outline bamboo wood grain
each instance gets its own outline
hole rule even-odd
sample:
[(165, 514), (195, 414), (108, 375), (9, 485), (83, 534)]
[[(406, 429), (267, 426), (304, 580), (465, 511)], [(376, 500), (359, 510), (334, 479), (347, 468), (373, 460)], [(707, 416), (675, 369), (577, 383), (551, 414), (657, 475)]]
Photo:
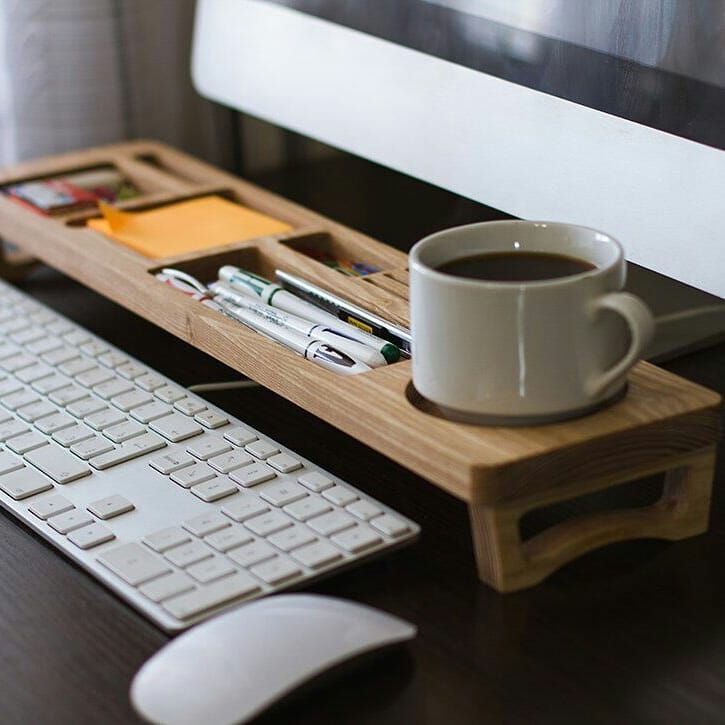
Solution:
[[(159, 267), (175, 265), (211, 282), (221, 264), (236, 264), (270, 277), (277, 267), (305, 278), (401, 324), (408, 324), (406, 254), (157, 142), (137, 141), (29, 162), (0, 172), (0, 184), (113, 163), (142, 188), (143, 197), (123, 203), (125, 208), (140, 209), (208, 193), (219, 193), (291, 224), (293, 231), (163, 260), (150, 260), (82, 225), (94, 210), (50, 218), (34, 213), (0, 195), (0, 235), (29, 253), (213, 356), (405, 466), (470, 505), (480, 576), (502, 590), (533, 581), (598, 543), (632, 536), (644, 521), (671, 533), (700, 529), (703, 515), (700, 509), (695, 526), (685, 527), (675, 506), (636, 514), (613, 515), (559, 529), (523, 548), (517, 537), (518, 519), (524, 510), (592, 490), (600, 490), (650, 471), (689, 470), (684, 480), (697, 479), (701, 500), (712, 477), (712, 459), (702, 458), (696, 469), (688, 456), (710, 448), (719, 436), (719, 396), (708, 390), (642, 361), (631, 371), (627, 395), (613, 406), (584, 418), (545, 426), (518, 428), (481, 427), (448, 421), (421, 410), (410, 393), (411, 363), (405, 361), (351, 378), (333, 375), (158, 281), (152, 275)], [(298, 251), (309, 245), (382, 267), (371, 279), (346, 277)], [(692, 500), (694, 483), (678, 484)], [(668, 516), (673, 520), (671, 532), (665, 524)], [(13, 267), (3, 266), (0, 271), (9, 274)]]

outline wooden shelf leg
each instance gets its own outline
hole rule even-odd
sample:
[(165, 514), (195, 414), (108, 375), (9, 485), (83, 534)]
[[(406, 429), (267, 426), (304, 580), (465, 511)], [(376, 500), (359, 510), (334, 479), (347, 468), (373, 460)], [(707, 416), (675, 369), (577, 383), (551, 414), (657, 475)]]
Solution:
[(586, 491), (602, 490), (621, 483), (622, 479), (601, 481), (575, 492), (569, 487), (558, 499), (553, 497), (521, 499), (498, 506), (470, 503), (469, 510), (479, 578), (501, 592), (515, 591), (535, 585), (565, 564), (582, 555), (607, 544), (639, 538), (654, 538), (677, 540), (704, 533), (708, 528), (711, 493), (715, 467), (715, 451), (713, 447), (671, 458), (658, 470), (650, 470), (649, 473), (665, 472), (663, 494), (655, 504), (642, 507), (601, 512), (579, 516), (555, 525), (522, 543), (518, 522), (525, 513), (550, 503), (570, 499)]

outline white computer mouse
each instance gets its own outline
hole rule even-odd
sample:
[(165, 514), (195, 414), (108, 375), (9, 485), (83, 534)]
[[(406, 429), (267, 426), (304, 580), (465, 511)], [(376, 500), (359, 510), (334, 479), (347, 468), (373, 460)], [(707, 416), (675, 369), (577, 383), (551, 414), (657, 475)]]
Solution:
[(394, 616), (357, 603), (320, 595), (288, 594), (272, 596), (244, 605), (200, 624), (168, 643), (143, 665), (132, 682), (130, 695), (133, 705), (141, 715), (152, 722), (168, 725), (213, 725), (246, 722), (300, 686), (329, 670), (357, 657), (414, 638), (416, 626)]

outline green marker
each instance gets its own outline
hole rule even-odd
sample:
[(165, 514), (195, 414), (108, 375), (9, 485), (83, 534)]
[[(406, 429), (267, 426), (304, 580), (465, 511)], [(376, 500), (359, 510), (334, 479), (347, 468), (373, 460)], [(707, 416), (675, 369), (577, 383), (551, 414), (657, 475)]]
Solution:
[(381, 353), (388, 364), (395, 362), (400, 358), (400, 350), (394, 345), (343, 321), (316, 306), (297, 297), (280, 286), (264, 278), (231, 265), (227, 265), (220, 268), (218, 275), (220, 280), (236, 290), (259, 298), (264, 303), (308, 320), (322, 324), (338, 333), (368, 346)]

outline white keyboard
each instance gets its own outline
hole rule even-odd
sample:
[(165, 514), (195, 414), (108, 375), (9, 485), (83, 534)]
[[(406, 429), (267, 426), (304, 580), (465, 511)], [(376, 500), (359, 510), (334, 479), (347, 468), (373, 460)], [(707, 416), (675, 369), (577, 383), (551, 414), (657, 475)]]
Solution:
[(0, 281), (0, 504), (166, 631), (177, 631), (231, 606), (307, 582), (414, 539), (420, 528), (413, 522), (231, 416), (7, 284)]

